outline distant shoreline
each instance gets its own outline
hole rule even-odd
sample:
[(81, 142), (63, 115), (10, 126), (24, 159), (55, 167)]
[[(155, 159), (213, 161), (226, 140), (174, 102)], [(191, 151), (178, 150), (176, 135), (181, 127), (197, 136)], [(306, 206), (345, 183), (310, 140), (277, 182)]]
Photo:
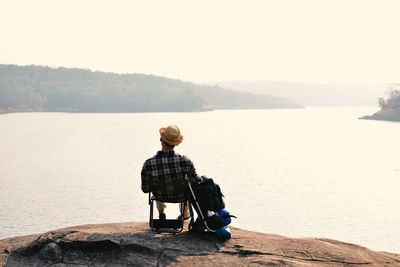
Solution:
[(260, 108), (227, 108), (221, 109), (211, 108), (189, 111), (156, 111), (158, 110), (152, 111), (134, 111), (130, 112), (118, 111), (82, 111), (60, 110), (14, 110), (12, 111), (0, 110), (0, 114), (23, 113), (72, 113), (79, 114), (77, 113), (86, 114), (96, 114), (129, 113), (136, 113), (134, 114), (141, 113), (187, 113), (208, 112), (220, 110), (262, 110), (293, 109), (303, 109), (307, 107), (300, 107), (282, 108), (282, 107)]
[(395, 122), (400, 122), (400, 107), (395, 107), (397, 108), (388, 108), (382, 109), (371, 115), (367, 115), (359, 118), (359, 119), (372, 120), (388, 121)]
[(268, 95), (259, 95), (231, 90), (216, 86), (210, 86), (191, 83), (159, 76), (140, 74), (117, 74), (73, 68), (55, 68), (32, 65), (28, 66), (6, 65), (0, 64), (0, 83), (2, 87), (0, 91), (0, 108), (9, 112), (18, 111), (51, 111), (74, 112), (99, 112), (103, 113), (114, 112), (192, 112), (216, 109), (283, 108), (296, 108), (302, 106), (284, 98)]

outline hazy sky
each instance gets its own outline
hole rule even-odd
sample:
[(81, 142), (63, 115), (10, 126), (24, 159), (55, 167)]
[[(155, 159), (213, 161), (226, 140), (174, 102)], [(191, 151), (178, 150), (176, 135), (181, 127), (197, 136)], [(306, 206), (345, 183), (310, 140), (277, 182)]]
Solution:
[(32, 64), (86, 68), (97, 70), (124, 73), (147, 73), (196, 82), (209, 82), (223, 80), (269, 80), (323, 82), (331, 81), (338, 82), (400, 82), (400, 1), (337, 0), (331, 1), (318, 0), (228, 1), (215, 0), (211, 1), (170, 0), (154, 1), (87, 1), (65, 1), (61, 0), (39, 1), (0, 0), (0, 64), (14, 64), (23, 65)]

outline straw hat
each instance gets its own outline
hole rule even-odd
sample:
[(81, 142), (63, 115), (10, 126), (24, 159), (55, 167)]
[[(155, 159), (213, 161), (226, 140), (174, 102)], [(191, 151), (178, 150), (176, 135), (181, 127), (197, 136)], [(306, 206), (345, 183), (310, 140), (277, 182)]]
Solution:
[(179, 128), (175, 125), (171, 125), (166, 128), (160, 128), (159, 132), (160, 132), (161, 137), (161, 141), (163, 141), (170, 145), (178, 146), (183, 140), (183, 137), (180, 132)]

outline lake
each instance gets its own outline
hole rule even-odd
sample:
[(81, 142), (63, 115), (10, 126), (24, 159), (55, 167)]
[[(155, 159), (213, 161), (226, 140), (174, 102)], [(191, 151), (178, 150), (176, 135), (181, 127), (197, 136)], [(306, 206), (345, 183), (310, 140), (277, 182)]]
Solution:
[[(223, 110), (195, 113), (133, 113), (97, 114), (65, 113), (15, 113), (0, 115), (0, 238), (37, 233), (74, 225), (137, 221), (147, 221), (149, 217), (148, 195), (140, 190), (140, 171), (144, 161), (155, 154), (160, 148), (158, 128), (176, 123), (181, 129), (185, 141), (174, 150), (191, 158), (199, 174), (213, 177), (223, 190), (228, 211), (239, 217), (231, 225), (239, 228), (294, 237), (325, 237), (358, 244), (372, 249), (400, 253), (400, 123), (364, 120), (357, 118), (377, 111), (377, 107), (314, 107), (302, 109), (247, 110)], [(177, 215), (177, 207), (173, 204), (166, 209), (168, 217)]]

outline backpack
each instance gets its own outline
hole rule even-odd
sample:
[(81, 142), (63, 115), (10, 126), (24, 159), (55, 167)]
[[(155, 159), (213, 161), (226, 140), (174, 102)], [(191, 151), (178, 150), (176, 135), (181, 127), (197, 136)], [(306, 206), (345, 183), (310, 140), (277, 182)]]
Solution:
[[(228, 216), (220, 216), (218, 212), (225, 208), (225, 204), (223, 198), (224, 197), (218, 184), (214, 183), (213, 179), (202, 176), (203, 180), (201, 183), (191, 183), (191, 192), (189, 195), (191, 218), (192, 218), (188, 229), (201, 232), (207, 229), (214, 231), (223, 226), (225, 220)], [(193, 212), (191, 206), (193, 206), (197, 213), (198, 217), (194, 223), (193, 216)], [(229, 217), (235, 217), (230, 215)]]
[[(203, 180), (201, 183), (195, 184), (196, 183), (191, 184), (193, 192), (204, 216), (206, 217), (207, 211), (217, 212), (222, 209), (225, 208), (225, 204), (223, 198), (224, 197), (218, 184), (214, 183), (213, 178), (207, 178), (206, 176), (202, 176)], [(190, 193), (190, 200), (193, 204), (195, 201), (194, 196)], [(194, 206), (197, 212), (198, 207)]]

